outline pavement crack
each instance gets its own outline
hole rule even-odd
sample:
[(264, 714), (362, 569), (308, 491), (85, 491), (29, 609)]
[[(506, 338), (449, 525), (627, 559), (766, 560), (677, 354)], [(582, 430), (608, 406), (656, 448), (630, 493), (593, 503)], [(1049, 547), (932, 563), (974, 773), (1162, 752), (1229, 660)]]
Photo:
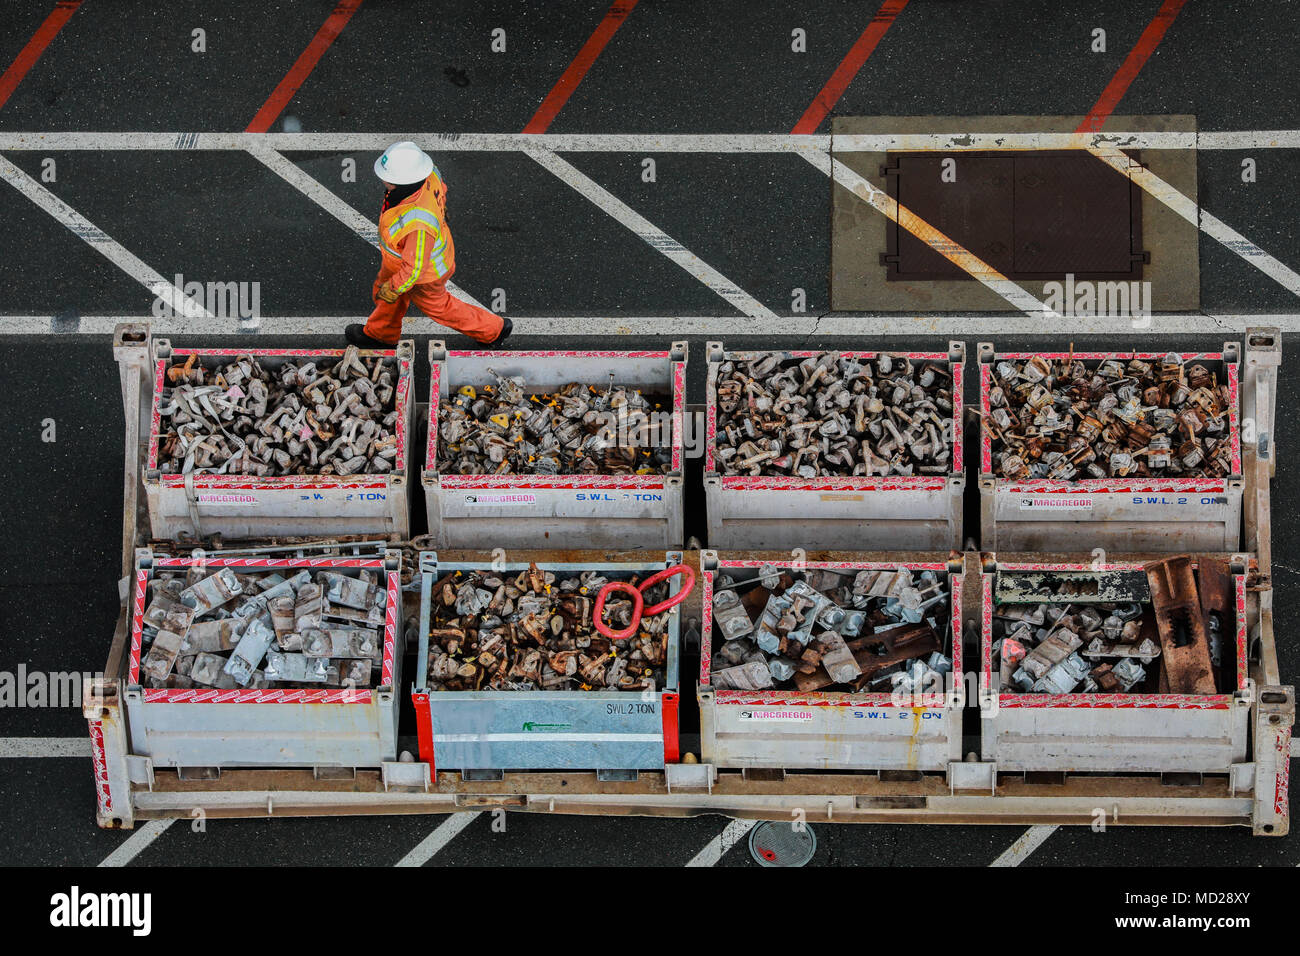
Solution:
[(803, 344), (808, 345), (814, 337), (818, 334), (822, 320), (830, 314), (830, 310), (817, 316), (813, 327), (805, 338)]

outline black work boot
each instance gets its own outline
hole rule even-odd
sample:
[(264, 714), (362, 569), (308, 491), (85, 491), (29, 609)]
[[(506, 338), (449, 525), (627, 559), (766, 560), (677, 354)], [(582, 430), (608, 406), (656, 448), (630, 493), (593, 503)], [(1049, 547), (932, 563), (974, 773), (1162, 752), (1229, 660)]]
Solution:
[(397, 343), (386, 343), (375, 339), (366, 334), (362, 324), (349, 324), (345, 330), (345, 337), (347, 342), (360, 348), (373, 349), (391, 349), (396, 347)]
[(487, 344), (487, 348), (494, 349), (501, 348), (511, 334), (513, 327), (512, 319), (503, 316), (503, 327), (497, 338), (491, 342)]

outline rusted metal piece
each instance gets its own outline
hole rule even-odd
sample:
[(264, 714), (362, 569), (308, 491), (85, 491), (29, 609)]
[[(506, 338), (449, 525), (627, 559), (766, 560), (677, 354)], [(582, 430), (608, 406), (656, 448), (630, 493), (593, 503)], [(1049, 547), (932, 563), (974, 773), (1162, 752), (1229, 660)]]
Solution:
[(1023, 690), (1044, 693), (1064, 694), (1072, 691), (1088, 672), (1089, 666), (1077, 652), (1083, 641), (1074, 632), (1063, 630), (1046, 638), (1024, 657), (1019, 669), (1013, 675), (1013, 682)]
[(155, 680), (164, 680), (171, 674), (184, 640), (183, 635), (163, 630), (157, 632), (147, 653), (141, 663), (141, 671)]
[(720, 590), (715, 593), (713, 608), (714, 619), (723, 635), (728, 640), (743, 637), (753, 633), (754, 625), (743, 605), (740, 597), (730, 590)]
[(368, 659), (376, 663), (381, 660), (383, 647), (379, 632), (361, 628), (331, 628), (327, 629), (310, 629), (302, 632), (302, 651), (304, 655), (315, 658), (356, 659)]
[(196, 609), (183, 603), (166, 592), (157, 592), (145, 612), (143, 620), (146, 626), (182, 634), (186, 633), (195, 617)]
[[(850, 683), (858, 691), (879, 673), (889, 671), (912, 660), (919, 660), (942, 651), (942, 645), (933, 628), (927, 624), (909, 624), (846, 642), (859, 673), (845, 683)], [(803, 692), (823, 689), (836, 682), (827, 672), (810, 674), (795, 674), (795, 688)]]
[(1235, 633), (1235, 596), (1230, 568), (1226, 560), (1217, 558), (1200, 558), (1197, 562), (1197, 579), (1202, 610), (1206, 624), (1211, 663), (1216, 685), (1222, 686), (1223, 645), (1226, 636)]
[[(619, 690), (646, 691), (664, 686), (668, 656), (668, 621), (674, 609), (643, 617), (627, 638), (610, 639), (595, 629), (595, 597), (610, 580), (596, 571), (545, 573), (535, 564), (509, 577), (489, 570), (457, 571), (443, 577), (431, 589), (428, 674), (431, 691)], [(614, 597), (605, 601), (604, 624), (623, 630), (632, 622), (633, 601)], [(668, 596), (667, 581), (647, 587), (643, 603), (653, 606)]]
[(1163, 653), (1161, 670), (1166, 676), (1171, 693), (1208, 695), (1217, 692), (1211, 661), (1209, 635), (1190, 556), (1178, 556), (1145, 564), (1152, 595), (1152, 603)]
[(668, 395), (644, 394), (642, 390), (610, 381), (599, 385), (574, 382), (549, 392), (530, 390), (523, 376), (505, 376), (495, 372), (497, 385), (463, 386), (438, 407), (438, 470), (444, 474), (535, 475), (556, 474), (665, 474), (671, 470), (672, 400)]
[(235, 647), (223, 667), (223, 672), (231, 677), (239, 686), (246, 686), (269, 650), (274, 640), (274, 633), (271, 627), (268, 614), (254, 618), (249, 622)]
[(242, 586), (232, 569), (224, 568), (219, 571), (200, 580), (179, 593), (181, 602), (194, 609), (194, 619), (201, 617), (214, 610), (223, 606), (242, 594)]
[(775, 681), (768, 665), (765, 661), (760, 660), (741, 664), (714, 672), (712, 676), (713, 686), (721, 690), (763, 690), (775, 687)]
[(264, 672), (266, 679), (294, 683), (324, 683), (328, 676), (328, 660), (320, 657), (313, 657), (303, 654), (268, 651), (266, 655), (266, 664)]
[(862, 669), (857, 663), (852, 652), (841, 635), (834, 632), (823, 632), (818, 638), (823, 648), (821, 664), (828, 675), (831, 683), (849, 684), (862, 674)]
[(337, 363), (325, 370), (309, 360), (288, 360), (275, 371), (264, 368), (255, 356), (246, 353), (223, 365), (206, 367), (193, 356), (168, 368), (168, 383), (160, 397), (159, 469), (168, 473), (246, 474), (259, 476), (372, 474), (393, 471), (397, 452), (396, 364), (393, 359), (380, 356), (362, 359), (357, 348), (351, 345)]
[(769, 352), (720, 363), (716, 385), (718, 417), (714, 454), (721, 475), (804, 477), (947, 474), (952, 451), (952, 375), (947, 363), (884, 353), (872, 360), (828, 352), (802, 359), (782, 352)]
[(231, 618), (217, 620), (201, 621), (192, 624), (185, 633), (185, 640), (180, 653), (183, 657), (206, 653), (211, 654), (232, 649), (239, 639), (244, 623)]
[(1076, 359), (1003, 359), (993, 363), (987, 423), (997, 478), (1062, 480), (1116, 477), (1226, 477), (1233, 468), (1230, 387), (1199, 363), (1185, 369), (1181, 355), (1171, 352), (1160, 362)]
[(995, 600), (1000, 605), (1044, 603), (1062, 603), (1069, 604), (1131, 602), (1146, 603), (1151, 599), (1145, 573), (1136, 570), (1070, 572), (1008, 571), (998, 572), (995, 579)]
[(1083, 689), (1085, 693), (1126, 693), (1146, 679), (1146, 670), (1135, 660), (1129, 658), (1114, 664), (1104, 663), (1092, 669), (1085, 680)]
[(1149, 639), (1142, 640), (1137, 643), (1128, 643), (1108, 642), (1101, 638), (1094, 638), (1081, 653), (1085, 658), (1135, 658), (1148, 665), (1161, 654), (1161, 647)]

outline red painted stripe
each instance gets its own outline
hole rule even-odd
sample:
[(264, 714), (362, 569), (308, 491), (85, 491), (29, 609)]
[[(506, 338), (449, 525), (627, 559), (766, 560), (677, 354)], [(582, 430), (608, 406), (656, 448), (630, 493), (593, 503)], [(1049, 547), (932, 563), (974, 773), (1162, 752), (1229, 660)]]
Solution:
[(895, 19), (907, 5), (908, 0), (885, 0), (880, 9), (792, 130), (793, 134), (812, 134), (829, 113), (876, 47)]
[(1106, 120), (1118, 105), (1134, 80), (1156, 48), (1175, 17), (1187, 0), (1164, 0), (1154, 19), (1150, 22), (1125, 60), (1111, 80), (1088, 115), (1077, 129), (1077, 133), (1095, 132), (1101, 129)]
[(541, 104), (522, 132), (532, 134), (545, 133), (556, 116), (619, 27), (637, 4), (638, 0), (615, 0), (601, 22)]
[(15, 60), (0, 78), (0, 108), (4, 105), (24, 77), (35, 64), (54, 37), (81, 4), (82, 0), (61, 0), (20, 52)]
[(413, 701), (416, 718), (418, 749), (421, 760), (429, 764), (431, 781), (436, 783), (436, 770), (432, 729), (431, 712), (429, 704), (429, 695), (425, 693), (421, 694), (413, 694)]
[(314, 37), (250, 123), (245, 132), (265, 133), (288, 104), (329, 47), (338, 36), (361, 4), (362, 0), (341, 0)]
[(674, 692), (664, 692), (662, 696), (662, 717), (664, 744), (664, 756), (666, 764), (680, 762), (679, 733), (679, 695)]

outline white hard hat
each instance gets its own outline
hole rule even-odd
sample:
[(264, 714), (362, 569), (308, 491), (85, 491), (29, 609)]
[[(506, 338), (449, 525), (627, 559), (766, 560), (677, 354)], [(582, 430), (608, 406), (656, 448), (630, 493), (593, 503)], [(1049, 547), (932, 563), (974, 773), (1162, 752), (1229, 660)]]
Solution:
[(411, 141), (402, 141), (392, 145), (379, 157), (374, 166), (375, 173), (382, 180), (393, 185), (407, 185), (421, 182), (429, 176), (434, 169), (433, 160)]

